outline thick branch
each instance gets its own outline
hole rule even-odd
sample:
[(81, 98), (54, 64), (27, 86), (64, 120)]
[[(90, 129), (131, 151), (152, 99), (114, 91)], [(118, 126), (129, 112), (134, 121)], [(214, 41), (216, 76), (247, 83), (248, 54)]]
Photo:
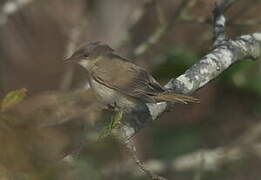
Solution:
[[(190, 68), (182, 75), (175, 79), (171, 79), (165, 87), (180, 93), (186, 94), (190, 94), (207, 84), (210, 81), (215, 78), (219, 75), (231, 65), (236, 62), (245, 58), (256, 59), (261, 56), (261, 32), (257, 32), (249, 35), (244, 35), (239, 37), (234, 40), (227, 40), (221, 45), (212, 50), (209, 54), (205, 55), (199, 62), (195, 64)], [(167, 108), (167, 103), (159, 103), (157, 104), (147, 104), (147, 108), (143, 108), (143, 111), (133, 113), (131, 119), (127, 118), (127, 123), (134, 120), (137, 123), (130, 123), (123, 127), (122, 130), (124, 137), (128, 139), (133, 136), (136, 132), (144, 126), (146, 122), (157, 119)]]
[[(176, 79), (172, 79), (166, 84), (165, 88), (172, 90), (178, 93), (186, 94), (190, 94), (207, 84), (210, 81), (215, 78), (228, 68), (232, 64), (242, 59), (247, 58), (256, 59), (261, 56), (261, 32), (257, 32), (249, 35), (244, 35), (239, 37), (234, 40), (228, 39), (225, 34), (225, 20), (224, 11), (236, 0), (219, 0), (216, 4), (215, 8), (213, 12), (214, 20), (213, 24), (214, 28), (213, 29), (214, 37), (213, 50), (202, 58), (199, 62), (195, 64), (190, 68), (183, 74)], [(166, 102), (154, 104), (147, 104), (146, 106), (140, 107), (134, 112), (125, 115), (125, 126), (121, 128), (122, 136), (126, 141), (144, 127), (146, 123), (150, 121), (155, 120), (164, 112), (165, 112), (168, 106)]]

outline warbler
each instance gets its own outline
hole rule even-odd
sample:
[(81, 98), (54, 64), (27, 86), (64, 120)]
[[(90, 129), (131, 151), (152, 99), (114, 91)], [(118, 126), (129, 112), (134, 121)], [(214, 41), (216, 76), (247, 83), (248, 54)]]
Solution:
[(142, 103), (155, 103), (164, 101), (171, 102), (180, 102), (184, 103), (193, 102), (198, 102), (198, 99), (190, 96), (175, 93), (175, 92), (164, 89), (147, 70), (116, 54), (112, 48), (105, 44), (98, 42), (94, 43), (90, 43), (81, 47), (73, 53), (71, 57), (64, 59), (68, 62), (77, 63), (87, 70), (89, 77), (88, 79), (91, 87), (95, 93), (99, 102), (100, 102), (107, 106), (117, 108), (123, 111), (129, 111), (135, 108)]

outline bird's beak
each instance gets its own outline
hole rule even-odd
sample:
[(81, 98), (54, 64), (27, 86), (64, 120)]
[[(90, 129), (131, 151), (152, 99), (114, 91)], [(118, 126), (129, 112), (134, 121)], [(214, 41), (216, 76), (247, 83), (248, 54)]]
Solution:
[(71, 57), (68, 57), (63, 60), (65, 63), (73, 63), (75, 58), (74, 59), (71, 55)]

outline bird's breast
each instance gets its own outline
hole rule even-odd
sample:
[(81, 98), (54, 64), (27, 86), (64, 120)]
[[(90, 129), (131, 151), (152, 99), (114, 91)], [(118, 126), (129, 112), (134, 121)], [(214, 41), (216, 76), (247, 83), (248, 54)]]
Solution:
[(116, 106), (122, 109), (128, 109), (135, 108), (136, 104), (136, 100), (121, 93), (100, 83), (95, 80), (92, 78), (90, 78), (90, 82), (91, 86), (94, 91), (96, 95), (98, 100), (102, 103), (106, 105), (118, 105)]

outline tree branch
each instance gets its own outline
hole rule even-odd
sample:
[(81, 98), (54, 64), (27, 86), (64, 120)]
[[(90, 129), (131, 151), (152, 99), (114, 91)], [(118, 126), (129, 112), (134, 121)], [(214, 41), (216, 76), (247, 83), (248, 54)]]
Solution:
[[(256, 59), (261, 56), (261, 32), (257, 32), (252, 34), (240, 36), (233, 40), (226, 37), (225, 34), (225, 18), (222, 11), (226, 9), (221, 7), (221, 10), (215, 13), (214, 32), (214, 45), (212, 50), (186, 71), (186, 72), (175, 79), (171, 79), (164, 87), (179, 93), (190, 94), (202, 87), (215, 78), (228, 68), (234, 63), (242, 59), (247, 58)], [(90, 89), (87, 91), (85, 90), (66, 93), (43, 94), (43, 95), (23, 102), (1, 114), (1, 119), (2, 129), (6, 129), (6, 124), (17, 127), (28, 125), (30, 125), (30, 129), (40, 128), (61, 124), (75, 118), (88, 116), (87, 117), (90, 122), (91, 114), (94, 110), (91, 107), (96, 101)], [(121, 130), (123, 140), (126, 142), (149, 122), (157, 119), (162, 113), (166, 111), (169, 106), (166, 102), (154, 104), (145, 104), (139, 107), (135, 111), (124, 114), (124, 124)], [(10, 12), (16, 12), (13, 10), (9, 10), (6, 17), (11, 14)], [(32, 2), (28, 0), (18, 1), (21, 2)], [(216, 149), (217, 152), (225, 150)], [(23, 6), (17, 6), (15, 9)], [(25, 111), (27, 106), (27, 112)]]
[[(230, 4), (233, 0), (228, 1), (220, 1), (216, 6), (214, 13), (214, 39), (213, 50), (209, 53), (199, 60), (199, 62), (190, 67), (186, 72), (175, 79), (171, 79), (164, 87), (179, 93), (186, 94), (190, 94), (204, 86), (210, 81), (214, 79), (233, 64), (238, 61), (247, 58), (256, 59), (261, 56), (261, 32), (257, 32), (252, 34), (240, 36), (233, 40), (226, 38), (225, 33), (225, 17), (223, 16), (223, 12)], [(154, 104), (147, 104), (146, 106), (138, 107), (136, 111), (125, 115), (125, 124), (121, 130), (123, 139), (127, 140), (137, 133), (141, 129), (145, 126), (146, 123), (157, 119), (162, 113), (166, 111), (168, 106), (166, 102)]]
[(124, 143), (125, 146), (132, 158), (138, 167), (149, 177), (153, 180), (167, 180), (167, 179), (161, 176), (157, 175), (150, 170), (150, 169), (145, 167), (144, 163), (142, 162), (141, 161), (138, 157), (136, 152), (136, 148), (134, 144), (131, 142), (127, 142), (129, 143)]

